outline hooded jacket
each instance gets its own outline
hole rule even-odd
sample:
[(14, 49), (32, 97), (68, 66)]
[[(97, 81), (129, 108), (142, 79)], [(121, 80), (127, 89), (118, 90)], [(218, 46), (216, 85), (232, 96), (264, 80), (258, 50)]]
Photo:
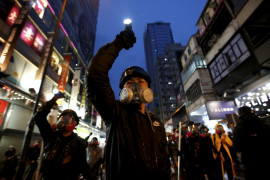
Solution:
[(163, 180), (170, 179), (170, 164), (167, 150), (165, 130), (163, 124), (153, 118), (149, 118), (138, 110), (133, 108), (132, 105), (125, 104), (115, 99), (115, 95), (110, 85), (108, 73), (119, 53), (121, 49), (117, 44), (117, 39), (99, 49), (96, 55), (91, 60), (86, 72), (85, 81), (87, 92), (87, 97), (93, 104), (105, 122), (106, 128), (106, 144), (105, 155), (106, 177), (107, 180), (137, 179), (161, 179)]
[(217, 132), (216, 134), (217, 128), (219, 125), (218, 123), (215, 127), (215, 134), (212, 134), (211, 137), (213, 144), (216, 149), (217, 152), (213, 151), (213, 155), (216, 160), (219, 155), (221, 157), (221, 161), (224, 161), (224, 158), (221, 152), (220, 153), (221, 146), (223, 146), (227, 153), (229, 157), (231, 162), (233, 175), (235, 176), (235, 172), (232, 158), (230, 153), (229, 146), (230, 148), (233, 144), (231, 140), (228, 135), (224, 134), (225, 135), (225, 139), (223, 141), (218, 134)]

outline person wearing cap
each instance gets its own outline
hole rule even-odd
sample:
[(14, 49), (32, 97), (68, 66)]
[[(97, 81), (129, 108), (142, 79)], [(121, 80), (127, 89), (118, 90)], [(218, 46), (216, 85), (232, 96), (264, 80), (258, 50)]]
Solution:
[(52, 108), (56, 103), (58, 99), (63, 97), (63, 93), (58, 93), (49, 101), (44, 104), (38, 111), (34, 116), (34, 120), (39, 129), (39, 130), (44, 142), (44, 148), (41, 171), (42, 177), (44, 180), (65, 179), (72, 180), (76, 180), (80, 177), (81, 173), (85, 179), (90, 179), (90, 171), (87, 163), (86, 156), (86, 152), (87, 142), (81, 138), (75, 133), (73, 131), (79, 122), (79, 118), (74, 110), (68, 109), (64, 110), (60, 115), (58, 119), (57, 126), (57, 130), (53, 132), (53, 130), (46, 118)]
[(170, 164), (168, 154), (167, 142), (164, 125), (147, 111), (146, 104), (151, 102), (153, 98), (153, 94), (150, 88), (151, 80), (145, 70), (137, 66), (133, 66), (126, 69), (123, 73), (120, 80), (119, 86), (121, 90), (120, 95), (120, 100), (116, 100), (115, 95), (111, 87), (108, 73), (117, 57), (119, 53), (123, 48), (127, 49), (131, 48), (136, 41), (136, 37), (131, 29), (122, 31), (116, 37), (114, 41), (105, 45), (99, 49), (97, 53), (91, 60), (85, 75), (85, 82), (88, 100), (95, 106), (105, 123), (107, 131), (106, 138), (105, 160), (106, 176), (107, 180), (139, 179), (142, 180), (146, 179), (165, 180), (170, 179)]

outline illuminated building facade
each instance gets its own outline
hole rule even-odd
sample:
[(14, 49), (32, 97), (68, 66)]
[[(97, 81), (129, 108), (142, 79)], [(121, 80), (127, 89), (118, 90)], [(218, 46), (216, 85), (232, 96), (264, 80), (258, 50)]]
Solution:
[[(0, 62), (1, 72), (9, 75), (0, 79), (0, 102), (1, 106), (0, 111), (0, 132), (2, 134), (8, 131), (19, 132), (24, 132), (28, 122), (31, 118), (36, 96), (38, 91), (41, 80), (41, 74), (44, 67), (43, 60), (48, 53), (47, 48), (53, 33), (55, 31), (59, 15), (62, 7), (63, 1), (59, 0), (43, 0), (29, 1), (31, 4), (29, 11), (26, 15), (25, 24), (19, 14), (24, 12), (25, 5), (24, 1), (19, 0), (13, 1), (5, 0), (0, 2)], [(82, 119), (84, 119), (87, 106), (85, 99), (85, 91), (82, 79), (85, 70), (90, 60), (93, 55), (99, 4), (99, 0), (68, 0), (61, 21), (59, 31), (53, 49), (52, 55), (49, 59), (40, 101), (37, 103), (41, 104), (53, 97), (53, 91), (58, 90), (65, 92), (65, 97), (63, 101), (59, 103), (58, 109), (53, 110), (48, 118), (50, 123), (55, 123), (59, 111), (69, 108), (74, 109)], [(5, 61), (5, 48), (8, 49), (6, 45), (10, 41), (13, 30), (21, 23), (21, 30), (17, 41), (10, 42), (15, 45), (9, 61)], [(34, 133), (38, 133), (38, 128), (34, 128)], [(88, 134), (82, 135), (87, 136)]]
[(269, 12), (268, 8), (270, 4), (268, 0), (232, 0), (228, 1), (218, 0), (209, 0), (206, 5), (197, 23), (201, 39), (199, 42), (205, 57), (207, 66), (211, 76), (215, 92), (219, 98), (219, 100), (234, 101), (237, 107), (248, 106), (252, 108), (254, 112), (262, 117), (269, 118), (270, 106), (270, 96), (269, 92), (270, 76), (270, 50), (269, 52), (270, 37), (269, 24), (270, 26)]

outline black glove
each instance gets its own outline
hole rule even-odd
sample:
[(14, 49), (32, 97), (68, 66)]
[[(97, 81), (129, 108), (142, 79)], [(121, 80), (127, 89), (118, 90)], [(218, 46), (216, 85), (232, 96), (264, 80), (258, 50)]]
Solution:
[(131, 30), (124, 30), (120, 32), (121, 33), (117, 35), (116, 38), (121, 40), (125, 49), (127, 50), (131, 47), (133, 47), (133, 44), (136, 43), (136, 38), (134, 32)]

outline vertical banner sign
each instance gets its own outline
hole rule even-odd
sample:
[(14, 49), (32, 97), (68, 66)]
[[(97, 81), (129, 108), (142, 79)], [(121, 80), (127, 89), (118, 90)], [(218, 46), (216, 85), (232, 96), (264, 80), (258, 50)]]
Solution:
[(28, 2), (24, 2), (24, 4), (20, 11), (20, 12), (14, 23), (14, 24), (8, 37), (6, 42), (4, 43), (3, 47), (0, 51), (0, 71), (2, 72), (6, 70), (10, 59), (13, 53), (14, 48), (22, 30), (27, 19), (27, 17), (30, 11), (32, 3), (32, 1)]
[(39, 90), (40, 84), (42, 79), (42, 75), (46, 65), (49, 54), (50, 49), (52, 44), (52, 38), (54, 37), (49, 37), (47, 40), (47, 42), (44, 48), (43, 57), (42, 55), (41, 63), (39, 65), (36, 75), (34, 85), (35, 90), (38, 92)]
[(71, 58), (71, 54), (66, 55), (64, 56), (64, 60), (62, 64), (62, 69), (61, 74), (59, 78), (58, 85), (58, 90), (62, 92), (64, 92), (65, 91), (66, 79), (68, 75), (69, 69), (69, 63)]
[(7, 107), (8, 103), (8, 102), (1, 100), (0, 101), (0, 127), (1, 127), (3, 120), (5, 111)]
[(10, 12), (9, 13), (9, 14), (6, 20), (6, 24), (11, 27), (12, 27), (16, 20), (19, 14), (20, 8), (16, 6), (18, 5), (14, 5)]
[(86, 94), (86, 90), (85, 86), (83, 86), (82, 97), (81, 101), (81, 105), (80, 108), (85, 108), (85, 104)]
[(73, 81), (72, 87), (71, 96), (69, 104), (69, 109), (74, 109), (74, 111), (77, 107), (77, 97), (79, 92), (80, 82), (79, 83), (81, 71), (82, 68), (80, 67), (76, 67), (75, 69)]

